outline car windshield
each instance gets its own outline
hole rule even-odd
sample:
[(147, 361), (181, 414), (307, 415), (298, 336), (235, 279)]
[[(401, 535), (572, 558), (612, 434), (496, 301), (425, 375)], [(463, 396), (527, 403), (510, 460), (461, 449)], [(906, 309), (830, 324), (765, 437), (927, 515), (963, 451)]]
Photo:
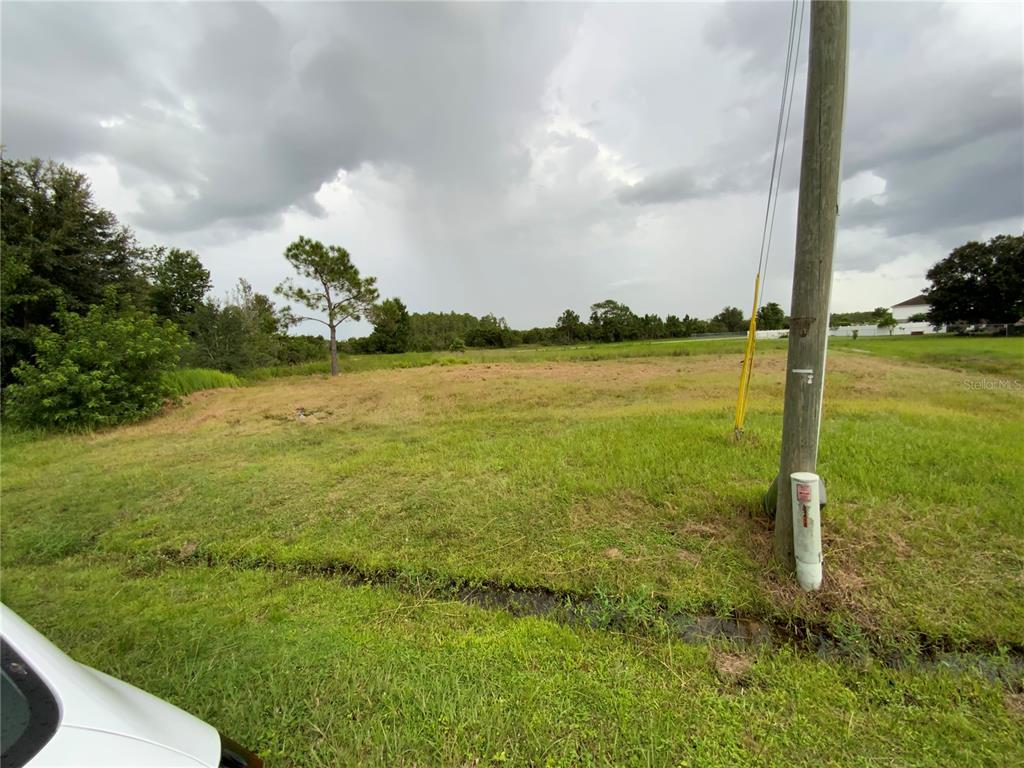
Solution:
[(0, 665), (0, 734), (0, 763), (6, 768), (18, 768), (26, 764), (49, 740), (55, 732), (59, 721), (59, 709), (53, 694), (32, 668), (5, 642), (0, 647), (3, 656)]
[(24, 733), (28, 726), (30, 719), (30, 707), (27, 699), (5, 669), (0, 682), (0, 741), (0, 748), (5, 755)]

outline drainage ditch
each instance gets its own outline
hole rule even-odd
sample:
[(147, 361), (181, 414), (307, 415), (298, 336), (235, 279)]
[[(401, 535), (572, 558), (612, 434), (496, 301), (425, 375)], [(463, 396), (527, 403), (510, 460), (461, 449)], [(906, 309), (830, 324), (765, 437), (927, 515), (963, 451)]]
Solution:
[(691, 644), (719, 642), (750, 648), (791, 648), (804, 655), (863, 663), (873, 661), (894, 669), (944, 669), (976, 672), (1007, 687), (1013, 693), (1024, 693), (1024, 643), (1001, 645), (987, 641), (959, 642), (947, 637), (918, 634), (904, 637), (898, 642), (859, 629), (843, 637), (823, 623), (812, 623), (799, 618), (724, 616), (708, 613), (674, 611), (657, 598), (637, 606), (615, 595), (591, 595), (487, 582), (470, 584), (434, 574), (411, 574), (394, 568), (369, 572), (347, 563), (280, 563), (265, 559), (241, 558), (222, 559), (208, 552), (163, 550), (160, 559), (179, 565), (278, 571), (338, 580), (346, 586), (381, 586), (420, 596), (428, 594), (493, 611), (502, 611), (517, 617), (537, 617), (563, 624), (634, 635), (669, 637)]

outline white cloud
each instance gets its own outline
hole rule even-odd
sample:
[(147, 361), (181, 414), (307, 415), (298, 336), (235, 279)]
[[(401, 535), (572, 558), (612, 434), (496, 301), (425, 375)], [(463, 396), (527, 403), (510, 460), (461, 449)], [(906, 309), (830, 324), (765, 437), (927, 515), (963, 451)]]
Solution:
[(840, 208), (864, 200), (870, 200), (876, 204), (881, 205), (886, 204), (884, 195), (887, 185), (885, 179), (871, 171), (862, 171), (844, 180), (841, 186), (840, 195)]

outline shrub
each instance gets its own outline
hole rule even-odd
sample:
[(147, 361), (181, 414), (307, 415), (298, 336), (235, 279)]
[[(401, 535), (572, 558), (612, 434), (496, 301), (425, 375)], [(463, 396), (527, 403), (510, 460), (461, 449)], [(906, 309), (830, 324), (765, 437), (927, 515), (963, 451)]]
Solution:
[(13, 371), (15, 381), (5, 391), (5, 412), (12, 422), (21, 426), (67, 430), (88, 429), (139, 420), (154, 413), (160, 408), (167, 393), (164, 376), (176, 367), (185, 340), (181, 332), (172, 324), (134, 310), (117, 308), (114, 297), (109, 296), (105, 304), (91, 307), (85, 316), (66, 311), (57, 311), (58, 331), (41, 327), (33, 340), (35, 351), (32, 362), (22, 362)]
[(329, 359), (329, 351), (326, 340), (322, 337), (311, 335), (288, 335), (281, 334), (277, 335), (278, 347), (276, 355), (279, 364), (286, 365)]

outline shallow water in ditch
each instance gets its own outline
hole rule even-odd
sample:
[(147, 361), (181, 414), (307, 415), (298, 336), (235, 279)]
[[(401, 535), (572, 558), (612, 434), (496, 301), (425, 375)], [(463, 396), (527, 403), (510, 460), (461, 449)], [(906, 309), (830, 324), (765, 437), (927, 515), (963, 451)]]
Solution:
[[(917, 650), (851, 645), (835, 637), (825, 629), (797, 623), (769, 622), (750, 619), (664, 612), (660, 615), (659, 625), (673, 637), (691, 644), (724, 641), (750, 647), (788, 647), (822, 659), (874, 661), (893, 669), (946, 669), (977, 672), (988, 679), (1000, 681), (1016, 692), (1024, 692), (1024, 654), (1018, 649), (1010, 649), (1003, 652), (943, 649), (924, 637)], [(573, 598), (541, 589), (519, 589), (507, 587), (480, 586), (456, 590), (454, 597), (462, 602), (489, 610), (503, 610), (517, 617), (535, 616), (571, 625), (637, 632), (637, 624), (623, 611), (612, 608), (597, 598)]]

